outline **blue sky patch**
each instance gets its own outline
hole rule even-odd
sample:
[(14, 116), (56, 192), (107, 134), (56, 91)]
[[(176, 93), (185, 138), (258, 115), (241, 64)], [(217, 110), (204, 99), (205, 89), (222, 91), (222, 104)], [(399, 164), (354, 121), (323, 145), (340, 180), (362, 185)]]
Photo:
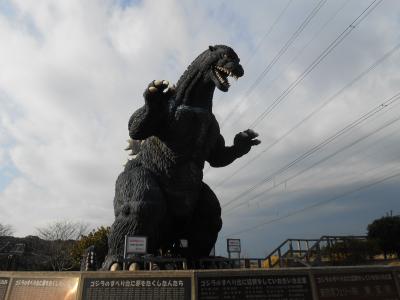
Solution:
[(0, 13), (8, 17), (12, 18), (16, 16), (16, 9), (15, 7), (10, 1), (6, 0), (0, 0)]
[(18, 170), (14, 165), (8, 155), (6, 155), (5, 163), (1, 164), (0, 167), (0, 192), (1, 192), (11, 183), (13, 179), (21, 175), (21, 174)]
[(142, 3), (142, 0), (116, 0), (117, 5), (118, 5), (124, 9), (128, 8), (127, 7), (139, 5)]

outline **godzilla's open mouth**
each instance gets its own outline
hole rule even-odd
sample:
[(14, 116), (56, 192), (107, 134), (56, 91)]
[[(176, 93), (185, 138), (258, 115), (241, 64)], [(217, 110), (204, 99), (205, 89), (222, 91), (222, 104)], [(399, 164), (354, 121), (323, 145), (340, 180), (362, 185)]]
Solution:
[(216, 77), (219, 83), (227, 89), (230, 87), (230, 84), (228, 80), (228, 76), (230, 76), (234, 78), (236, 80), (239, 78), (229, 70), (225, 68), (219, 66), (215, 66), (213, 69), (214, 74)]

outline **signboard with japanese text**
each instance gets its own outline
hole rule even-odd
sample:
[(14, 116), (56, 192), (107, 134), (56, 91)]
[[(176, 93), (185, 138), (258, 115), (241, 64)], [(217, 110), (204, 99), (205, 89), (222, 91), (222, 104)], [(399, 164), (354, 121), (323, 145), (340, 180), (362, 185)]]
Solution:
[(393, 276), (391, 272), (380, 272), (378, 273), (349, 273), (327, 274), (315, 274), (314, 276), (319, 298), (321, 300), (345, 299), (358, 300), (399, 300), (399, 298)]
[(147, 252), (147, 237), (141, 236), (126, 236), (126, 254), (146, 254)]
[(10, 289), (10, 293), (7, 300), (29, 300), (50, 299), (55, 300), (59, 299), (68, 300), (77, 300), (77, 291), (79, 279), (78, 277), (74, 277), (58, 278), (49, 277), (47, 278), (13, 278), (13, 280)]
[(10, 278), (2, 277), (0, 277), (0, 300), (5, 300), (5, 298), (9, 284), (10, 280)]
[(180, 239), (180, 244), (181, 248), (188, 248), (188, 240), (186, 239)]
[(222, 300), (263, 299), (270, 300), (268, 299), (305, 300), (312, 300), (312, 295), (310, 281), (308, 275), (259, 275), (237, 276), (232, 276), (198, 277), (197, 282), (198, 286), (197, 299), (204, 300), (220, 299)]
[(153, 300), (191, 300), (191, 278), (187, 277), (125, 277), (123, 278), (84, 278), (83, 295), (83, 299), (88, 300), (100, 300), (111, 299), (116, 300), (123, 299), (142, 300), (140, 299)]
[(241, 251), (241, 244), (240, 239), (227, 239), (227, 252), (232, 253), (240, 253)]

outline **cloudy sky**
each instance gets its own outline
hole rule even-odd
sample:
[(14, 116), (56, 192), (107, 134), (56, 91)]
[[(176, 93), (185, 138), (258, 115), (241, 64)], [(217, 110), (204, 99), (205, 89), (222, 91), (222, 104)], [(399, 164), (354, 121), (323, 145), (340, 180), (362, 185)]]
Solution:
[(205, 180), (214, 190), (222, 203), (224, 224), (217, 246), (217, 254), (225, 254), (226, 237), (241, 238), (244, 256), (263, 256), (287, 238), (313, 238), (326, 234), (365, 234), (368, 223), (392, 210), (394, 214), (400, 214), (399, 194), (400, 190), (400, 150), (399, 135), (400, 99), (388, 100), (400, 92), (399, 51), (400, 2), (395, 0), (375, 1), (348, 0), (190, 1), (166, 0), (161, 1), (97, 0), (0, 0), (0, 223), (12, 225), (17, 236), (34, 235), (36, 228), (57, 220), (84, 221), (92, 226), (109, 225), (113, 222), (112, 202), (115, 180), (126, 160), (127, 121), (131, 113), (143, 104), (142, 91), (152, 79), (167, 79), (175, 83), (191, 60), (211, 44), (226, 44), (232, 46), (241, 58), (246, 75), (233, 84), (228, 93), (215, 92), (214, 110), (226, 140), (230, 144), (236, 133), (251, 127), (259, 133), (262, 144), (228, 167), (217, 169), (205, 168)]

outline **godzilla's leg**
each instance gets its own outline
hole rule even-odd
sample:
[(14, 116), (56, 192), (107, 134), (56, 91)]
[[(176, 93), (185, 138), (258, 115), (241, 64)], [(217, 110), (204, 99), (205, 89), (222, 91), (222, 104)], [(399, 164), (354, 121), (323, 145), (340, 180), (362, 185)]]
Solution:
[(218, 199), (212, 190), (203, 182), (200, 196), (193, 218), (188, 237), (189, 247), (189, 255), (193, 258), (204, 257), (209, 255), (211, 250), (214, 246), (218, 236), (218, 233), (222, 227), (221, 212), (221, 208)]
[(116, 184), (114, 203), (115, 220), (111, 228), (108, 241), (109, 251), (103, 269), (109, 269), (112, 263), (120, 260), (123, 255), (125, 235), (148, 236), (148, 253), (156, 253), (161, 243), (161, 237), (165, 236), (162, 230), (167, 228), (163, 223), (165, 222), (166, 206), (164, 196), (159, 186), (152, 173), (146, 169), (133, 163), (129, 162), (125, 170), (118, 178)]

